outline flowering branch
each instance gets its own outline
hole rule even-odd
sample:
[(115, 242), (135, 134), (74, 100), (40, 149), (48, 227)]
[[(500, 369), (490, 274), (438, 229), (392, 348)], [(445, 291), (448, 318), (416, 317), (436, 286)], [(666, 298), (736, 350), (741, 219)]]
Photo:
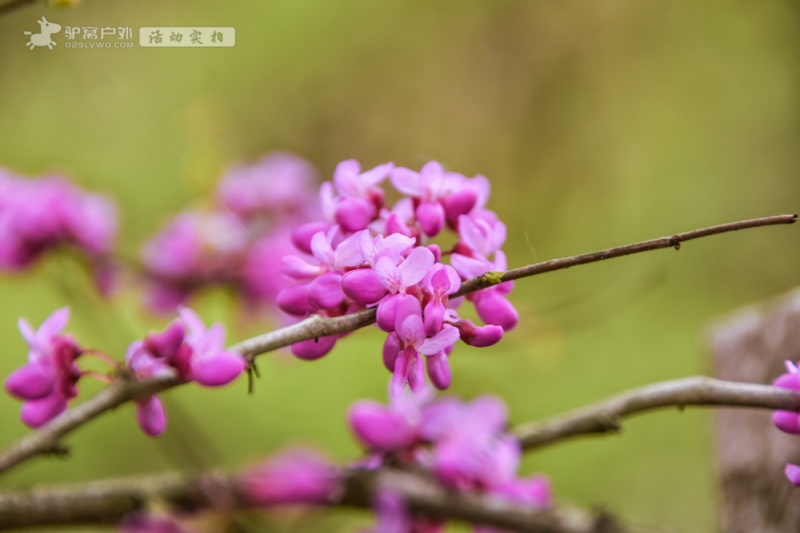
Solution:
[[(37, 431), (26, 436), (0, 453), (0, 473), (34, 456), (50, 453), (65, 453), (65, 448), (59, 443), (60, 439), (89, 420), (130, 400), (146, 398), (156, 393), (184, 383), (184, 379), (159, 377), (145, 380), (121, 379), (82, 404), (68, 410)], [(464, 282), (453, 297), (471, 293), (507, 281), (636, 253), (671, 247), (679, 248), (681, 242), (716, 234), (769, 225), (792, 224), (797, 220), (797, 215), (778, 215), (715, 226), (596, 252), (537, 263), (503, 273), (491, 272)], [(257, 355), (302, 341), (353, 331), (374, 323), (376, 318), (375, 307), (335, 318), (325, 318), (315, 315), (296, 324), (245, 340), (231, 347), (229, 351), (241, 354), (251, 365)], [(588, 432), (584, 430), (574, 434)]]
[(772, 386), (724, 381), (698, 376), (652, 384), (627, 391), (595, 404), (580, 408), (548, 420), (524, 425), (518, 428), (515, 433), (523, 449), (528, 450), (578, 436), (615, 432), (621, 431), (620, 419), (628, 416), (664, 407), (676, 407), (681, 410), (688, 406), (711, 406), (744, 407), (800, 411), (800, 395), (793, 391)]
[[(167, 503), (179, 509), (191, 510), (204, 509), (228, 511), (250, 507), (240, 493), (235, 476), (212, 472), (199, 475), (171, 473), (140, 477), (117, 478), (78, 484), (65, 484), (22, 491), (0, 492), (0, 528), (13, 528), (53, 525), (116, 524), (124, 515), (143, 510), (151, 500)], [(382, 468), (377, 470), (354, 469), (345, 472), (341, 491), (328, 503), (334, 506), (370, 508), (376, 491), (389, 487), (402, 497), (412, 511), (434, 519), (453, 519), (522, 531), (549, 533), (635, 533), (643, 530), (625, 527), (601, 511), (591, 512), (572, 506), (562, 505), (549, 509), (531, 508), (478, 494), (448, 491), (423, 473)]]
[[(197, 475), (173, 473), (30, 489), (26, 491), (0, 491), (0, 528), (60, 524), (99, 524), (117, 522), (123, 515), (145, 508), (149, 501), (165, 501), (182, 510), (209, 509), (228, 511), (251, 506), (243, 495), (237, 477), (214, 472)], [(336, 506), (371, 507), (376, 493), (387, 488), (400, 495), (411, 511), (435, 519), (454, 519), (523, 531), (583, 533), (618, 531), (630, 531), (603, 514), (594, 514), (572, 507), (560, 506), (550, 509), (533, 508), (484, 494), (447, 490), (424, 471), (383, 468), (373, 470), (357, 468), (341, 470), (342, 487), (327, 503)], [(620, 430), (619, 418), (661, 407), (709, 406), (748, 407), (800, 411), (800, 396), (793, 391), (769, 386), (723, 381), (702, 377), (690, 377), (646, 386), (623, 393), (595, 405), (585, 407), (549, 421), (521, 426), (515, 432), (523, 449), (527, 450), (571, 437)], [(152, 393), (173, 385), (163, 379), (159, 384), (127, 382), (127, 389), (115, 384), (105, 391), (107, 402), (122, 403), (131, 393)], [(90, 411), (85, 407), (88, 401), (52, 423), (46, 431), (68, 419), (90, 419), (103, 411)]]
[[(660, 238), (579, 255), (545, 261), (510, 270), (503, 273), (485, 274), (462, 283), (461, 288), (450, 297), (454, 298), (465, 295), (504, 282), (613, 258), (664, 248), (680, 248), (682, 242), (717, 234), (770, 225), (792, 224), (797, 221), (797, 214), (786, 214), (746, 220), (704, 228)], [(375, 308), (365, 310), (339, 317), (325, 318), (315, 315), (294, 325), (257, 336), (241, 342), (232, 347), (232, 351), (237, 351), (252, 361), (255, 356), (304, 340), (353, 331), (374, 323), (375, 319)]]

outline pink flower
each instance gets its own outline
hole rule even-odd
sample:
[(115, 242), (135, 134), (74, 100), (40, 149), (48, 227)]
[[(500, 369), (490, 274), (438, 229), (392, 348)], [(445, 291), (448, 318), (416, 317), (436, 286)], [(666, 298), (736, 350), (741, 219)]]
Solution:
[(179, 214), (162, 231), (147, 242), (142, 253), (143, 262), (151, 284), (146, 295), (148, 305), (155, 310), (165, 312), (174, 312), (177, 305), (183, 303), (191, 292), (207, 284), (227, 282), (237, 278), (249, 244), (247, 229), (231, 213), (213, 212), (188, 212)]
[(424, 321), (426, 333), (434, 336), (442, 327), (448, 303), (448, 296), (458, 291), (461, 285), (461, 281), (457, 272), (450, 266), (439, 263), (433, 266), (422, 281), (423, 291), (427, 302), (424, 308)]
[(447, 182), (445, 178), (444, 171), (439, 162), (431, 161), (423, 166), (419, 173), (414, 172), (405, 168), (397, 168), (392, 172), (391, 181), (398, 191), (414, 198), (416, 206), (415, 214), (423, 232), (428, 236), (435, 236), (443, 229), (445, 221), (445, 209), (439, 201), (446, 191)]
[(265, 506), (296, 504), (327, 504), (339, 486), (339, 474), (334, 466), (314, 451), (303, 449), (296, 449), (283, 452), (254, 467), (247, 470), (240, 476), (239, 481), (242, 492), (249, 502), (256, 505)]
[[(324, 204), (333, 205), (333, 215), (336, 223), (340, 225), (345, 231), (354, 232), (364, 229), (376, 218), (383, 204), (384, 198), (384, 192), (376, 186), (387, 177), (393, 168), (393, 163), (384, 164), (362, 173), (359, 163), (354, 160), (340, 162), (334, 173), (333, 182), (339, 196), (334, 201), (328, 200), (323, 200), (323, 211), (331, 209)], [(330, 193), (323, 188), (323, 194), (330, 199)]]
[(433, 398), (433, 392), (428, 388), (424, 388), (417, 394), (406, 391), (396, 396), (390, 394), (389, 405), (385, 406), (376, 402), (366, 400), (357, 402), (351, 406), (348, 416), (348, 422), (357, 439), (370, 451), (381, 453), (389, 453), (398, 452), (420, 442), (420, 436), (418, 428), (422, 420), (422, 413), (425, 406), (430, 403)]
[(319, 178), (317, 170), (307, 161), (295, 155), (284, 152), (275, 152), (263, 158), (255, 164), (248, 166), (234, 166), (218, 185), (217, 195), (220, 203), (236, 214), (245, 217), (272, 215), (295, 215), (306, 210), (308, 205), (313, 202), (313, 189)]
[(120, 533), (187, 533), (187, 530), (171, 517), (166, 517), (138, 514), (126, 516), (120, 525)]
[(72, 244), (89, 257), (92, 262), (106, 258), (111, 253), (116, 237), (116, 214), (114, 205), (104, 197), (85, 193), (61, 177), (47, 177), (30, 180), (17, 177), (7, 172), (0, 172), (0, 195), (3, 199), (0, 203), (0, 268), (15, 271), (25, 268), (46, 251), (64, 243)]
[(35, 332), (26, 320), (20, 318), (19, 325), (20, 331), (30, 347), (28, 363), (11, 374), (5, 382), (6, 392), (24, 401), (21, 414), (22, 421), (28, 426), (36, 428), (48, 422), (66, 409), (68, 401), (76, 396), (78, 391), (76, 385), (82, 373), (74, 361), (84, 352), (71, 337), (60, 333), (67, 323), (69, 316), (69, 308), (62, 308), (49, 316)]
[[(214, 324), (207, 330), (199, 317), (191, 309), (183, 307), (179, 309), (180, 320), (172, 323), (163, 332), (147, 335), (145, 339), (133, 342), (128, 348), (126, 355), (126, 362), (138, 379), (148, 379), (166, 376), (176, 376), (182, 379), (194, 381), (204, 386), (213, 387), (225, 385), (236, 379), (244, 370), (246, 366), (245, 359), (238, 354), (224, 350), (224, 330), (221, 324)], [(141, 429), (150, 436), (160, 435), (166, 428), (167, 419), (163, 406), (157, 397), (153, 396), (136, 401), (137, 421)]]
[[(800, 413), (783, 410), (777, 410), (773, 415), (773, 421), (780, 430), (791, 434), (800, 435)], [(800, 392), (800, 372), (795, 364), (790, 361), (786, 361), (785, 365), (788, 373), (783, 374), (776, 379), (773, 384), (778, 387), (785, 388), (796, 392)]]
[[(519, 318), (518, 312), (505, 297), (513, 288), (515, 282), (509, 281), (467, 295), (467, 299), (473, 303), (479, 316), (485, 323), (500, 326), (507, 331), (512, 329), (517, 325)], [(490, 271), (505, 271), (507, 266), (505, 254), (498, 249), (492, 262), (480, 256), (472, 257), (455, 253), (451, 257), (451, 261), (454, 268), (464, 280), (480, 276)]]
[(396, 396), (401, 394), (407, 383), (413, 392), (418, 392), (424, 385), (424, 364), (419, 354), (430, 356), (438, 354), (454, 344), (459, 338), (458, 330), (454, 326), (446, 325), (433, 337), (427, 338), (421, 316), (417, 314), (411, 314), (402, 319), (395, 332), (390, 333), (384, 347), (384, 362), (393, 369), (393, 375), (391, 383), (391, 393)]
[(187, 329), (185, 341), (191, 350), (189, 378), (202, 385), (211, 387), (225, 385), (236, 379), (246, 368), (246, 363), (241, 355), (224, 350), (225, 333), (222, 324), (214, 324), (207, 330), (198, 315), (189, 308), (184, 307), (178, 310), (180, 317)]
[(412, 516), (407, 507), (401, 495), (392, 489), (379, 489), (375, 495), (373, 505), (378, 520), (375, 527), (365, 531), (364, 533), (439, 533), (444, 530), (444, 525), (439, 522), (432, 522), (426, 519)]
[(800, 466), (792, 464), (787, 464), (785, 468), (785, 474), (792, 484), (800, 488)]

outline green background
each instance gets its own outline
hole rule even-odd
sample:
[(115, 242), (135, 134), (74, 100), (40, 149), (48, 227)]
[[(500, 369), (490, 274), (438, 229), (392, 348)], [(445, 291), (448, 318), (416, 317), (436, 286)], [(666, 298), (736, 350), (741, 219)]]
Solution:
[[(63, 11), (34, 3), (0, 17), (0, 165), (29, 176), (61, 170), (86, 187), (115, 197), (121, 210), (120, 253), (134, 257), (144, 239), (184, 206), (208, 202), (218, 179), (232, 163), (252, 161), (271, 150), (286, 148), (310, 159), (328, 178), (338, 161), (356, 157), (366, 168), (389, 160), (415, 169), (432, 158), (465, 175), (485, 174), (494, 185), (490, 205), (508, 225), (507, 253), (511, 267), (740, 219), (796, 211), (800, 197), (800, 9), (796, 2), (476, 1), (88, 1)], [(711, 321), (741, 305), (782, 293), (799, 282), (800, 239), (796, 228), (778, 227), (724, 235), (684, 244), (680, 252), (659, 251), (520, 281), (511, 299), (521, 312), (521, 326), (492, 349), (456, 348), (451, 393), (467, 398), (491, 392), (506, 398), (514, 424), (554, 414), (633, 386), (681, 376), (710, 373), (707, 332)], [(312, 444), (339, 461), (357, 457), (358, 449), (343, 422), (348, 404), (360, 398), (384, 399), (388, 376), (380, 361), (381, 334), (371, 329), (349, 337), (324, 359), (308, 364), (279, 353), (262, 357), (255, 395), (247, 396), (245, 379), (220, 391), (188, 386), (166, 394), (171, 425), (163, 438), (152, 440), (138, 432), (130, 405), (105, 416), (66, 439), (74, 453), (68, 460), (35, 460), (0, 478), (0, 487), (219, 465), (235, 467), (293, 443)], [(549, 473), (559, 500), (607, 508), (633, 522), (690, 532), (713, 527), (716, 491), (712, 417), (707, 411), (668, 412), (630, 420), (623, 435), (572, 442), (527, 456), (522, 471)], [(69, 260), (52, 256), (24, 275), (0, 277), (0, 374), (5, 375), (25, 361), (25, 345), (15, 328), (18, 316), (37, 324), (57, 306), (73, 306), (71, 330), (82, 342), (121, 358), (129, 341), (166, 322), (142, 311), (133, 286), (108, 303), (87, 292), (85, 275)], [(36, 19), (43, 15), (63, 26), (130, 26), (184, 26), (233, 26), (237, 46), (218, 49), (66, 49), (63, 31), (54, 50), (27, 50), (22, 30), (37, 31)], [(232, 342), (269, 328), (267, 321), (240, 315), (225, 294), (210, 291), (193, 304), (207, 320), (225, 320)], [(294, 530), (348, 530), (371, 523), (367, 513), (336, 513), (327, 517), (302, 515), (271, 526)], [(0, 398), (0, 447), (25, 434), (16, 400)], [(86, 383), (82, 397), (100, 388)]]

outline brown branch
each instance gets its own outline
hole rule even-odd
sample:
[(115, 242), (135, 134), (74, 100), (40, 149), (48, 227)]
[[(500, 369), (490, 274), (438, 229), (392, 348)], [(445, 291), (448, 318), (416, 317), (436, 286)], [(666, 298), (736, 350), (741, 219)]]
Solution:
[[(199, 509), (231, 510), (247, 506), (238, 493), (234, 476), (212, 473), (193, 476), (172, 473), (145, 477), (137, 477), (37, 488), (24, 491), (0, 491), (0, 528), (22, 527), (62, 524), (95, 524), (115, 522), (128, 513), (145, 508), (148, 501), (167, 501), (179, 509)], [(343, 489), (330, 504), (338, 506), (369, 507), (377, 489), (390, 488), (400, 493), (413, 511), (433, 518), (458, 520), (523, 531), (558, 533), (602, 533), (630, 531), (603, 514), (592, 514), (573, 507), (559, 506), (551, 510), (532, 509), (481, 494), (447, 491), (424, 472), (384, 468), (377, 470), (343, 469)], [(549, 421), (522, 426), (514, 432), (525, 450), (577, 436), (617, 431), (622, 417), (662, 407), (718, 406), (800, 410), (800, 394), (771, 386), (721, 381), (703, 377), (691, 377), (646, 386), (626, 392), (595, 405), (585, 407)]]
[(656, 383), (622, 393), (595, 404), (583, 407), (543, 422), (527, 424), (518, 428), (515, 433), (524, 449), (528, 450), (579, 436), (621, 431), (621, 418), (663, 407), (676, 407), (680, 409), (690, 406), (711, 406), (744, 407), (800, 411), (800, 395), (792, 391), (767, 385), (762, 385), (724, 381), (698, 376)]
[[(168, 473), (143, 477), (120, 478), (83, 483), (38, 487), (24, 491), (0, 491), (0, 529), (56, 525), (92, 525), (116, 523), (127, 514), (146, 509), (149, 501), (169, 503), (176, 510), (206, 510), (226, 512), (245, 509), (249, 505), (240, 495), (235, 476), (218, 473), (195, 475)], [(603, 512), (588, 512), (574, 506), (560, 505), (550, 509), (538, 509), (516, 504), (481, 494), (449, 491), (424, 473), (384, 468), (377, 470), (343, 470), (342, 490), (331, 499), (330, 506), (370, 508), (377, 490), (389, 488), (401, 495), (412, 512), (434, 519), (463, 521), (521, 531), (545, 533), (634, 533)]]
[[(794, 224), (797, 220), (797, 214), (787, 214), (740, 221), (700, 229), (669, 236), (580, 255), (546, 261), (507, 271), (500, 277), (499, 282), (509, 281), (553, 271), (565, 269), (578, 265), (588, 264), (605, 260), (659, 249), (670, 248), (680, 249), (681, 243), (708, 236), (745, 229), (771, 225)], [(465, 281), (456, 295), (463, 295), (490, 286), (493, 282), (485, 276)]]
[[(59, 442), (61, 438), (89, 420), (128, 401), (153, 394), (181, 384), (177, 379), (159, 380), (139, 382), (120, 380), (112, 386), (61, 415), (37, 431), (26, 436), (0, 453), (0, 473), (36, 455), (63, 450)], [(725, 224), (586, 254), (547, 261), (508, 271), (497, 279), (486, 275), (466, 281), (454, 296), (464, 295), (498, 283), (603, 260), (668, 247), (678, 248), (681, 242), (721, 233), (769, 225), (792, 224), (797, 220), (797, 215), (777, 215)], [(257, 336), (234, 345), (230, 349), (241, 354), (250, 362), (258, 355), (304, 340), (353, 331), (375, 322), (375, 309), (371, 308), (341, 317), (327, 318), (312, 316), (296, 324)]]

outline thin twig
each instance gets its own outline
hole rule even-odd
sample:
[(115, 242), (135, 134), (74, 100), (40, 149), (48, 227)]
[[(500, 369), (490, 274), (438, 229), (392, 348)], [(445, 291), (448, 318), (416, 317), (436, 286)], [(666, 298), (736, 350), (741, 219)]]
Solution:
[(515, 433), (523, 449), (528, 450), (579, 436), (621, 431), (621, 418), (663, 407), (713, 406), (744, 407), (800, 411), (800, 395), (792, 391), (772, 386), (723, 381), (710, 378), (697, 376), (652, 384), (622, 393), (592, 405), (586, 406), (542, 422), (531, 423), (518, 428)]
[[(773, 225), (792, 224), (797, 221), (797, 214), (787, 214), (746, 220), (709, 227), (677, 234), (669, 236), (580, 255), (546, 261), (507, 271), (500, 277), (499, 282), (509, 281), (544, 273), (605, 260), (659, 249), (672, 248), (679, 250), (682, 243), (688, 241), (712, 235), (752, 228)], [(465, 281), (455, 296), (467, 294), (494, 284), (498, 281), (484, 276)]]
[[(138, 382), (121, 380), (79, 405), (70, 409), (37, 431), (27, 435), (0, 453), (0, 474), (33, 456), (63, 449), (59, 441), (64, 436), (91, 419), (130, 400), (142, 398), (184, 383), (176, 378), (168, 379), (160, 378)], [(662, 238), (581, 255), (547, 261), (508, 271), (501, 276), (482, 276), (466, 281), (454, 296), (462, 295), (482, 289), (497, 283), (617, 257), (668, 247), (678, 247), (682, 242), (710, 235), (769, 225), (796, 223), (797, 215), (779, 215), (742, 221), (705, 228)], [(329, 318), (313, 316), (293, 325), (257, 336), (234, 345), (230, 349), (242, 355), (250, 362), (258, 355), (305, 340), (353, 331), (375, 322), (375, 308), (371, 308), (341, 317)]]

